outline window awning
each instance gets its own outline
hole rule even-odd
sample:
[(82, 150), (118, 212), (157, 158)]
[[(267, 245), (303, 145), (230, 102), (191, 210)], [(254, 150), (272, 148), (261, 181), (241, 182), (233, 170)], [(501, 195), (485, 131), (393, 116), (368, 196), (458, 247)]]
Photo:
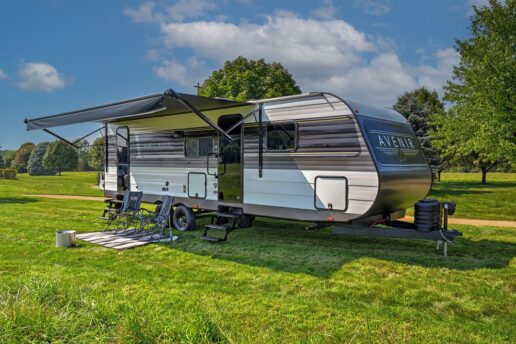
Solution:
[(42, 117), (30, 119), (25, 119), (27, 130), (43, 129), (74, 124), (89, 122), (113, 122), (119, 120), (125, 120), (135, 118), (153, 117), (167, 115), (173, 115), (192, 112), (198, 116), (222, 135), (229, 138), (228, 134), (214, 123), (206, 116), (202, 113), (203, 111), (235, 107), (245, 105), (252, 105), (249, 103), (232, 101), (226, 99), (212, 98), (174, 92), (171, 88), (162, 94), (155, 94), (104, 105), (63, 113)]

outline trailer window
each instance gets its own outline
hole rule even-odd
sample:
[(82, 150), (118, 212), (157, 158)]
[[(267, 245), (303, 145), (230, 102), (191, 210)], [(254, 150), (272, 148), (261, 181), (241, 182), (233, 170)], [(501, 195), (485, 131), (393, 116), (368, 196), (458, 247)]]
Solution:
[(296, 124), (293, 122), (286, 122), (282, 123), (267, 124), (266, 129), (266, 147), (268, 151), (275, 151), (296, 150), (296, 142), (297, 137)]
[(190, 137), (185, 139), (185, 156), (192, 157), (198, 157), (207, 156), (213, 152), (213, 137)]

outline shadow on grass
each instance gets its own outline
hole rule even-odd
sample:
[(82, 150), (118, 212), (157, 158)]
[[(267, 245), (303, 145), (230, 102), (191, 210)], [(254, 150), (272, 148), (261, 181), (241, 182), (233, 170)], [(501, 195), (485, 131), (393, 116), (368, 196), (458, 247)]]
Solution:
[(304, 230), (301, 223), (276, 223), (259, 220), (253, 228), (237, 230), (231, 233), (227, 243), (213, 244), (203, 241), (198, 238), (202, 232), (197, 231), (179, 234), (184, 239), (168, 247), (191, 253), (223, 260), (285, 272), (304, 273), (319, 277), (328, 278), (345, 264), (364, 258), (372, 258), (419, 266), (437, 268), (445, 268), (457, 270), (469, 270), (483, 268), (505, 268), (516, 254), (516, 245), (511, 243), (487, 240), (476, 241), (461, 237), (453, 244), (449, 246), (449, 257), (443, 257), (442, 250), (436, 251), (435, 242), (422, 240), (354, 237), (339, 237), (333, 236), (330, 229), (318, 230)]
[(20, 197), (0, 197), (0, 204), (11, 204), (9, 203), (16, 204), (22, 204), (38, 202), (39, 200), (34, 198)]

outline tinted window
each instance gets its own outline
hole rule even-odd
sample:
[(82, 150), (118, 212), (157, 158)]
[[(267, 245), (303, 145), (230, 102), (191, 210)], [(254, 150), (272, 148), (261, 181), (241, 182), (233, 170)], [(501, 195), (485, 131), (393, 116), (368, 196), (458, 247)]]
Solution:
[(213, 152), (213, 137), (192, 137), (190, 138), (185, 138), (185, 156), (196, 157), (203, 156), (207, 156)]
[(267, 150), (281, 151), (282, 150), (294, 150), (296, 147), (296, 127), (295, 123), (291, 122), (286, 122), (284, 123), (276, 123), (267, 125), (266, 142), (267, 146)]

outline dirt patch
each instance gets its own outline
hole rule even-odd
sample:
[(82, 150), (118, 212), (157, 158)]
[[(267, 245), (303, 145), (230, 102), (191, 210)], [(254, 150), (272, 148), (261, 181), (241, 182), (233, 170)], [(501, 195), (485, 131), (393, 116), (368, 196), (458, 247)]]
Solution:
[[(469, 219), (465, 219), (449, 217), (448, 219), (448, 223), (451, 224), (467, 225), (480, 226), (503, 227), (512, 228), (516, 228), (516, 221), (509, 221), (491, 220)], [(412, 222), (415, 218), (407, 216), (400, 220), (405, 221)]]
[(23, 196), (32, 197), (37, 197), (55, 199), (59, 199), (80, 200), (89, 200), (104, 201), (105, 199), (104, 197), (90, 196), (84, 196), (64, 195), (60, 195), (40, 194), (32, 194), (30, 195), (25, 195)]

